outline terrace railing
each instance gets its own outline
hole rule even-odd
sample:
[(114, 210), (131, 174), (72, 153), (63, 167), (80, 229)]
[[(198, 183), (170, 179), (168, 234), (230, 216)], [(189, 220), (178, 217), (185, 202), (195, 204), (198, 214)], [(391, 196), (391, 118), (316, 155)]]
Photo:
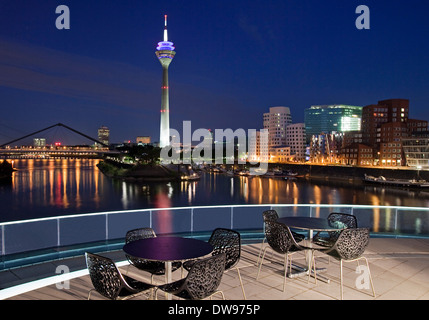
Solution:
[(0, 223), (0, 255), (3, 256), (50, 248), (63, 248), (101, 241), (110, 241), (123, 239), (127, 230), (150, 225), (159, 235), (190, 233), (195, 234), (209, 232), (218, 227), (231, 228), (240, 231), (251, 231), (263, 237), (263, 230), (262, 211), (269, 209), (275, 209), (282, 216), (298, 216), (327, 217), (330, 212), (338, 212), (349, 213), (356, 216), (360, 227), (369, 227), (373, 236), (400, 237), (429, 237), (429, 208), (393, 206), (303, 204), (266, 204), (262, 205), (236, 205), (202, 206), (171, 208), (160, 208), (93, 213)]

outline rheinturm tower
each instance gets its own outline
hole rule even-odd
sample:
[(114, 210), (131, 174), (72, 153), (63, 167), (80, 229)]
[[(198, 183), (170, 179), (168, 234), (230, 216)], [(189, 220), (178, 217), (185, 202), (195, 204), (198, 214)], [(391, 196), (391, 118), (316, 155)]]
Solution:
[(164, 37), (163, 41), (158, 43), (156, 54), (162, 66), (163, 71), (162, 86), (161, 106), (160, 133), (160, 144), (159, 142), (161, 148), (170, 145), (170, 136), (169, 131), (170, 127), (169, 122), (169, 93), (168, 70), (169, 66), (174, 57), (176, 53), (174, 50), (175, 48), (172, 42), (168, 41), (167, 22), (167, 15), (165, 15)]

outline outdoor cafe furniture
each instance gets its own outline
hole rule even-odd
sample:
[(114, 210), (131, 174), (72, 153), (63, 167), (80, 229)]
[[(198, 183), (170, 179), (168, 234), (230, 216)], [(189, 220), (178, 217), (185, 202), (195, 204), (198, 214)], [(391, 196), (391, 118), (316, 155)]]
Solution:
[[(154, 261), (131, 256), (126, 253), (126, 257), (130, 264), (137, 268), (137, 269), (149, 272), (151, 275), (151, 283), (153, 283), (153, 279), (154, 275), (166, 275), (165, 263), (161, 261)], [(141, 228), (130, 230), (126, 233), (125, 240), (125, 244), (138, 240), (150, 238), (156, 238), (156, 233), (152, 228), (146, 227), (145, 228)], [(172, 263), (172, 272), (180, 268), (182, 263), (179, 261)]]
[[(262, 215), (263, 215), (264, 226), (265, 226), (265, 222), (270, 220), (272, 221), (276, 221), (279, 217), (279, 216), (276, 210), (270, 209), (272, 210), (268, 210), (264, 211)], [(299, 242), (304, 239), (304, 236), (291, 230), (292, 234), (293, 234), (294, 238), (297, 242)], [(264, 244), (266, 240), (266, 237), (264, 237), (263, 241), (262, 241), (256, 264), (258, 264), (261, 257), (262, 252)]]
[[(212, 233), (208, 243), (212, 245), (213, 248), (212, 255), (216, 255), (221, 253), (225, 253), (226, 255), (225, 271), (232, 270), (234, 267), (237, 271), (241, 286), (244, 299), (246, 299), (245, 291), (244, 288), (239, 268), (238, 269), (237, 265), (240, 259), (241, 253), (241, 238), (240, 233), (234, 230), (223, 228), (216, 228)], [(197, 260), (190, 260), (183, 263), (183, 267), (189, 272), (191, 268), (196, 261)]]
[(318, 250), (340, 261), (340, 285), (341, 301), (343, 298), (343, 262), (350, 262), (362, 259), (366, 261), (366, 271), (372, 288), (373, 296), (376, 297), (376, 296), (372, 279), (367, 258), (362, 256), (369, 242), (370, 235), (369, 228), (349, 228), (341, 231), (336, 241), (332, 247), (321, 249)]
[(157, 290), (159, 289), (169, 294), (171, 294), (183, 299), (198, 300), (213, 296), (214, 294), (221, 293), (223, 300), (226, 300), (222, 291), (217, 290), (221, 282), (225, 268), (226, 258), (226, 253), (221, 253), (216, 255), (195, 261), (186, 277), (177, 281), (158, 286), (155, 292), (155, 298), (157, 298)]
[(297, 252), (304, 250), (295, 240), (288, 226), (284, 224), (277, 221), (267, 220), (265, 223), (265, 234), (268, 246), (264, 249), (257, 275), (256, 279), (258, 280), (266, 252), (266, 250), (270, 248), (274, 251), (280, 254), (284, 255), (284, 272), (283, 293), (285, 290), (286, 284), (287, 270), (289, 258), (290, 258), (290, 270), (292, 265), (292, 255)]
[[(350, 214), (340, 213), (330, 213), (327, 218), (328, 224), (333, 227), (344, 228), (357, 228), (358, 224), (356, 216)], [(312, 238), (313, 242), (317, 244), (322, 246), (329, 247), (333, 245), (336, 241), (341, 231), (341, 230), (327, 231), (327, 236), (321, 236), (320, 231)]]
[(94, 288), (89, 291), (88, 296), (88, 300), (90, 299), (92, 291), (96, 291), (105, 297), (113, 300), (126, 299), (130, 298), (154, 288), (153, 285), (143, 282), (137, 280), (122, 274), (121, 273), (114, 262), (109, 258), (86, 252), (85, 254), (86, 262), (90, 278)]
[(211, 253), (213, 249), (212, 245), (204, 241), (198, 239), (179, 237), (167, 236), (149, 238), (132, 241), (124, 245), (123, 250), (126, 254), (132, 257), (146, 260), (159, 261), (165, 263), (166, 281), (168, 283), (172, 282), (172, 264), (175, 262), (199, 258)]
[[(318, 272), (327, 271), (323, 268), (321, 269), (311, 268), (315, 264), (314, 257), (314, 250), (324, 248), (316, 243), (312, 242), (313, 236), (314, 231), (323, 232), (330, 232), (328, 231), (337, 232), (346, 227), (341, 224), (331, 225), (327, 219), (314, 217), (303, 217), (289, 216), (287, 217), (280, 217), (277, 221), (282, 223), (286, 225), (290, 228), (293, 228), (302, 230), (306, 230), (308, 233), (307, 239), (300, 242), (300, 246), (306, 251), (307, 266), (303, 268), (295, 265), (293, 269), (297, 269), (300, 271), (298, 273), (290, 274), (290, 277), (304, 275), (311, 275), (311, 269), (315, 274), (317, 269)], [(319, 278), (327, 282), (330, 280), (321, 276)], [(315, 282), (317, 279), (315, 276)]]

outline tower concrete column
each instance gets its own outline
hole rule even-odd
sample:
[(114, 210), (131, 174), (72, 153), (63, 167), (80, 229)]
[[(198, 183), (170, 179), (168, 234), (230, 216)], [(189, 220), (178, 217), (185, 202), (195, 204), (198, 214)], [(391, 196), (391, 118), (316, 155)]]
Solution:
[(160, 129), (160, 147), (162, 148), (170, 144), (170, 135), (169, 112), (169, 89), (168, 72), (169, 66), (174, 57), (176, 53), (174, 50), (175, 48), (172, 42), (168, 41), (167, 24), (167, 16), (165, 16), (164, 41), (158, 43), (156, 54), (162, 66), (163, 70), (162, 85), (161, 106)]

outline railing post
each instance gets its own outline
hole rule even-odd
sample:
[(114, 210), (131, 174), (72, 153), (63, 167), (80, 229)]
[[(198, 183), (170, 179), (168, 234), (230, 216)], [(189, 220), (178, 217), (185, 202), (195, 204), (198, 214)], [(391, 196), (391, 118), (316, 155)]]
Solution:
[(191, 211), (191, 225), (190, 229), (192, 229), (189, 231), (193, 232), (194, 230), (194, 222), (193, 224), (194, 216), (194, 209), (192, 206)]
[(1, 246), (2, 253), (1, 253), (4, 257), (5, 253), (5, 234), (4, 236), (5, 231), (5, 227), (3, 224), (1, 229), (2, 231), (2, 248)]
[(57, 221), (57, 247), (60, 247), (61, 246), (60, 235), (60, 219), (56, 219)]
[(229, 228), (233, 229), (233, 206), (231, 206), (231, 227)]
[(396, 208), (395, 211), (395, 218), (394, 231), (396, 235), (397, 233), (397, 222), (398, 216), (397, 218), (398, 212), (398, 208)]
[(108, 223), (108, 215), (106, 212), (105, 217), (106, 217), (105, 222), (105, 240), (107, 241), (109, 238)]

